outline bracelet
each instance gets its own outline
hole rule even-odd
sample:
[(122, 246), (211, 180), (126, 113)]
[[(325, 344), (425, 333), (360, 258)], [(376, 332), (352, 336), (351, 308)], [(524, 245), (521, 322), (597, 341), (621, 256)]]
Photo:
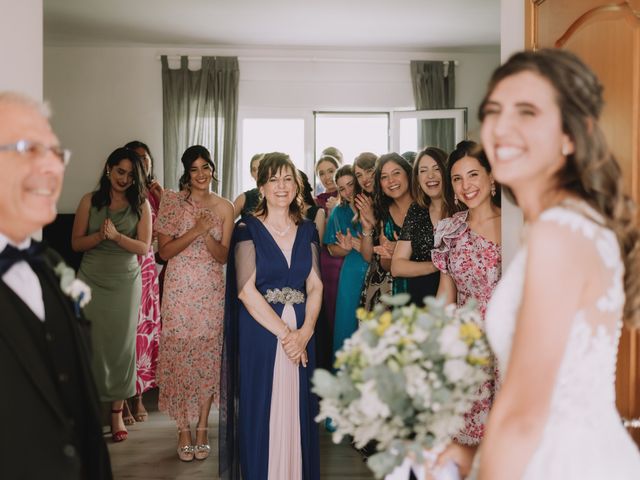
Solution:
[(373, 230), (369, 232), (368, 233), (364, 231), (362, 231), (362, 237), (373, 237)]

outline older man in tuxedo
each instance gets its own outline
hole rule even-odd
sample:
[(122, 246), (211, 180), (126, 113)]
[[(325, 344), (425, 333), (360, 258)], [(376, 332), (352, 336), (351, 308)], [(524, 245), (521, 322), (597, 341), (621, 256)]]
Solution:
[(98, 397), (89, 366), (85, 322), (72, 298), (62, 292), (58, 271), (53, 270), (62, 261), (58, 255), (30, 239), (30, 235), (54, 220), (68, 152), (61, 148), (50, 126), (44, 106), (18, 94), (0, 92), (0, 380), (3, 390), (0, 412), (0, 479), (108, 479), (112, 477), (108, 454), (102, 435)]

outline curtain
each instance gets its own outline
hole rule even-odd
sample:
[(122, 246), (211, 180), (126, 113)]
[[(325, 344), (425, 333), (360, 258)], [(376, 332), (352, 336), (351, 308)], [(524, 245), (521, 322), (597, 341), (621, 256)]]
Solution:
[[(455, 107), (455, 71), (454, 62), (432, 61), (411, 61), (410, 65), (416, 110), (448, 109)], [(443, 119), (441, 120), (420, 120), (418, 130), (418, 144), (420, 148), (430, 146), (440, 147), (449, 153), (455, 146), (455, 123), (453, 119)]]
[(201, 69), (194, 71), (188, 69), (188, 57), (182, 55), (179, 69), (169, 69), (167, 56), (162, 55), (161, 59), (162, 67), (163, 111), (163, 139), (165, 188), (178, 189), (178, 180), (183, 171), (180, 159), (185, 149), (192, 145), (199, 144), (209, 148), (214, 163), (219, 184), (214, 181), (213, 188), (224, 197), (231, 197), (237, 179), (236, 152), (239, 70), (237, 57), (202, 57)]

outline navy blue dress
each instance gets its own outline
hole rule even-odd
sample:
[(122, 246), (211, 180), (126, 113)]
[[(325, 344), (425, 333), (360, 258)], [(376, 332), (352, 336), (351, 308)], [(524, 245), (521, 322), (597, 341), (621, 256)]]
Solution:
[[(220, 471), (222, 478), (239, 479), (241, 470), (243, 480), (268, 480), (269, 426), (275, 354), (278, 340), (274, 335), (262, 326), (251, 316), (237, 296), (251, 270), (256, 272), (255, 284), (258, 291), (264, 295), (268, 289), (280, 289), (288, 287), (305, 292), (305, 282), (313, 267), (318, 272), (318, 235), (314, 223), (306, 220), (299, 224), (291, 255), (291, 268), (277, 244), (262, 223), (254, 217), (249, 216), (238, 221), (233, 236), (227, 270), (227, 301), (225, 315), (225, 335), (222, 368), (222, 387), (220, 429)], [(299, 368), (299, 410), (302, 456), (302, 468), (303, 480), (319, 480), (319, 458), (318, 429), (314, 419), (318, 412), (318, 399), (311, 391), (311, 379), (315, 362), (315, 342), (313, 337), (307, 347), (309, 366)], [(304, 324), (306, 303), (293, 304), (298, 328)], [(284, 304), (269, 304), (280, 317)]]

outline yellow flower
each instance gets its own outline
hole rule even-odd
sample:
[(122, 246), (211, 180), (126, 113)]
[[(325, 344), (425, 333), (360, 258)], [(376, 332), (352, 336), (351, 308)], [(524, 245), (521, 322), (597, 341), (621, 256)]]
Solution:
[(490, 363), (490, 359), (487, 357), (475, 357), (470, 355), (467, 358), (468, 363), (475, 366), (488, 366)]
[(470, 345), (481, 338), (482, 338), (482, 332), (476, 324), (472, 323), (465, 323), (460, 326), (460, 336), (464, 342)]
[(388, 329), (391, 324), (392, 320), (392, 316), (391, 312), (387, 311), (380, 316), (378, 321), (378, 325), (375, 331), (378, 336), (382, 336), (387, 329)]
[(367, 319), (367, 312), (363, 307), (359, 307), (356, 311), (356, 318), (360, 321)]

